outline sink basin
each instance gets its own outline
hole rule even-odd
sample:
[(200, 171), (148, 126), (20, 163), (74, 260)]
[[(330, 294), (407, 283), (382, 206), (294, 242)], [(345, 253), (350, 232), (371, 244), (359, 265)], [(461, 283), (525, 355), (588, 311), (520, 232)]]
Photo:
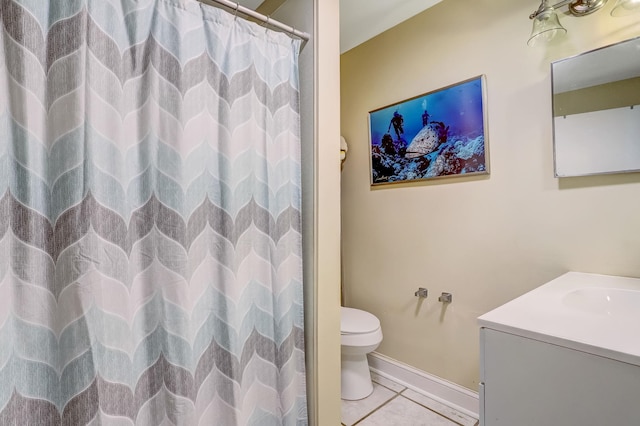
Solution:
[(479, 317), (478, 322), (482, 327), (504, 332), (626, 363), (640, 367), (640, 284), (640, 278), (625, 277), (575, 272), (568, 272)]
[(579, 310), (589, 314), (604, 315), (614, 317), (626, 317), (637, 316), (640, 309), (640, 291), (634, 290), (614, 288), (588, 287), (574, 290), (566, 294), (562, 300), (565, 305), (571, 308)]

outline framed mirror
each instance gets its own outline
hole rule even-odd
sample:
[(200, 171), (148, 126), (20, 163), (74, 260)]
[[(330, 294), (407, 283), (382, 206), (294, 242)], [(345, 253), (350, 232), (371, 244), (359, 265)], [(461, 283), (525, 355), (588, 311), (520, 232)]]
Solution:
[(640, 37), (639, 37), (551, 63), (553, 112), (554, 162), (556, 177), (563, 177), (640, 171)]

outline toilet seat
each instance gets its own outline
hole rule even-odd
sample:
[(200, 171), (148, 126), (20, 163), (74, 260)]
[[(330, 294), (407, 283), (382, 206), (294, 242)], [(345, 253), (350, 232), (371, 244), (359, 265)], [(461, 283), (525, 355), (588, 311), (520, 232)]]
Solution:
[(357, 309), (345, 307), (341, 307), (341, 335), (363, 334), (372, 333), (380, 329), (380, 320), (372, 314), (368, 312)]
[(383, 336), (379, 319), (371, 313), (353, 308), (341, 307), (341, 398), (347, 400), (358, 400), (366, 397), (372, 393), (373, 389), (368, 362), (367, 355), (376, 349), (382, 341)]

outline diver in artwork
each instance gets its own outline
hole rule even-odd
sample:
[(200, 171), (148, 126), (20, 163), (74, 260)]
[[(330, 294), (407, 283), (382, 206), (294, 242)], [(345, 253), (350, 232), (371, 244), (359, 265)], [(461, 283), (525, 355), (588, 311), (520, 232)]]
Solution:
[(428, 125), (429, 120), (429, 116), (430, 116), (427, 110), (427, 101), (425, 98), (422, 103), (422, 108), (424, 111), (424, 113), (422, 115), (422, 121), (423, 127)]
[(393, 117), (390, 122), (388, 129), (388, 133), (390, 130), (392, 125), (393, 127), (395, 132), (397, 136), (397, 139), (400, 140), (401, 136), (404, 132), (403, 127), (404, 119), (403, 121), (403, 116), (396, 110)]

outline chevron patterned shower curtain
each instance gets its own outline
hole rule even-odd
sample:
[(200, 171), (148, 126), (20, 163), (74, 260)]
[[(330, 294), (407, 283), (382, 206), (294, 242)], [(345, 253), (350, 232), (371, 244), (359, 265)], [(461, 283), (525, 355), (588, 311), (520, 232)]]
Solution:
[(0, 425), (306, 425), (302, 292), (299, 99), (297, 69), (299, 41), (193, 0), (0, 0), (0, 399)]

